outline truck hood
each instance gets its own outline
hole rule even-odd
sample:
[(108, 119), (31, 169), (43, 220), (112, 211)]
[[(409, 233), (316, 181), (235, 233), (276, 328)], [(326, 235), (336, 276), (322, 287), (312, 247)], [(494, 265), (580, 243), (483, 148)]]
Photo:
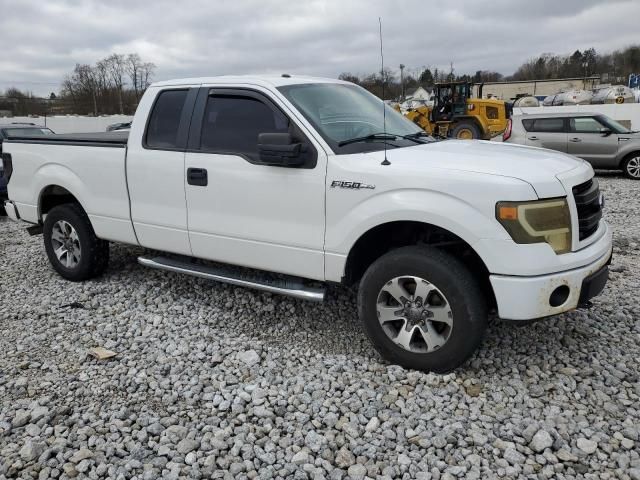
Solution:
[[(566, 191), (557, 176), (568, 178), (567, 172), (578, 169), (575, 173), (581, 177), (592, 168), (588, 163), (574, 156), (546, 149), (487, 141), (449, 140), (411, 147), (387, 150), (387, 158), (392, 163), (404, 164), (413, 170), (421, 167), (456, 170), (516, 178), (530, 184), (536, 192), (539, 198), (546, 198), (565, 195)], [(384, 152), (376, 152), (383, 160)]]

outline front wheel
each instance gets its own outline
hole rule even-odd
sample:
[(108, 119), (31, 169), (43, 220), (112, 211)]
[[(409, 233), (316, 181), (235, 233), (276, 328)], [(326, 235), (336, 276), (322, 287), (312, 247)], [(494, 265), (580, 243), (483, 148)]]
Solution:
[(471, 122), (466, 121), (457, 124), (451, 129), (451, 133), (450, 135), (452, 138), (464, 140), (475, 139), (479, 139), (482, 135), (480, 130), (476, 124)]
[(453, 370), (467, 360), (480, 345), (487, 325), (487, 306), (479, 286), (465, 266), (453, 257), (435, 248), (414, 246), (401, 248), (383, 255), (368, 268), (361, 281), (358, 296), (358, 310), (366, 332), (378, 352), (386, 359), (407, 368), (442, 373)]
[(43, 234), (46, 252), (52, 266), (63, 278), (73, 281), (81, 281), (100, 275), (107, 267), (109, 256), (109, 249), (108, 242), (97, 238), (87, 215), (78, 204), (70, 203), (54, 207), (46, 216), (43, 228)]
[(631, 155), (624, 160), (622, 164), (622, 169), (625, 175), (629, 178), (636, 180), (640, 180), (640, 153), (636, 153)]

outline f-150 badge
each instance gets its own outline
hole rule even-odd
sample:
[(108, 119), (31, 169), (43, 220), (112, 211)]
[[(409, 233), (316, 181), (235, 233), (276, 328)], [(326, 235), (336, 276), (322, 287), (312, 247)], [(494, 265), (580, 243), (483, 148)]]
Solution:
[(331, 184), (331, 188), (340, 187), (338, 188), (353, 189), (375, 189), (375, 185), (366, 184), (359, 182), (348, 181), (334, 180)]

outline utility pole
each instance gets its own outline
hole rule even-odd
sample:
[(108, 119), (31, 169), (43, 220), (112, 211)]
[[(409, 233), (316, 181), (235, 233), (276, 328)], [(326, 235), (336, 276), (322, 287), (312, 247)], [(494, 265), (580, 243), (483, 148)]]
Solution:
[(400, 70), (401, 90), (401, 102), (403, 102), (405, 98), (405, 92), (403, 75), (403, 71), (405, 67), (404, 63), (399, 65)]

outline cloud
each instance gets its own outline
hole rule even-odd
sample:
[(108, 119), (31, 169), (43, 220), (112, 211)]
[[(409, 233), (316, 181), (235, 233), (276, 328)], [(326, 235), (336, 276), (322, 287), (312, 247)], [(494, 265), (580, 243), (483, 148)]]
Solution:
[(365, 74), (379, 69), (378, 16), (383, 18), (385, 63), (393, 68), (402, 63), (414, 70), (426, 66), (448, 69), (451, 61), (459, 74), (484, 69), (510, 74), (524, 61), (543, 52), (564, 53), (593, 46), (601, 52), (635, 43), (636, 18), (640, 18), (640, 1), (552, 0), (495, 0), (491, 2), (464, 0), (449, 3), (412, 0), (393, 2), (382, 0), (309, 0), (237, 0), (233, 1), (187, 0), (108, 0), (0, 0), (0, 30), (3, 40), (3, 54), (0, 58), (0, 90), (13, 85), (42, 94), (58, 89), (63, 76), (77, 63), (91, 63), (112, 53), (138, 52), (144, 60), (157, 64), (156, 79), (237, 73), (284, 72), (335, 77), (343, 71)]

